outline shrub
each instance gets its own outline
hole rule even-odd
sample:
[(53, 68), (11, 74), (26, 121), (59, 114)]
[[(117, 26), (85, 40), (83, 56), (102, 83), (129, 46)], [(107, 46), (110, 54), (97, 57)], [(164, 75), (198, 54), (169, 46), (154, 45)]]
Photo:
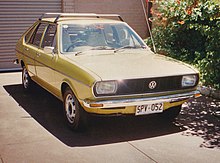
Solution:
[[(194, 65), (200, 70), (201, 76), (201, 80), (205, 85), (209, 85), (216, 88), (220, 88), (220, 14), (219, 5), (213, 0), (209, 1), (203, 0), (171, 0), (167, 1), (163, 0), (155, 0), (153, 5), (158, 7), (151, 10), (153, 16), (154, 17), (150, 19), (153, 21), (153, 27), (152, 31), (155, 44), (158, 52), (189, 63)], [(150, 39), (147, 39), (147, 44), (152, 48), (152, 43)]]

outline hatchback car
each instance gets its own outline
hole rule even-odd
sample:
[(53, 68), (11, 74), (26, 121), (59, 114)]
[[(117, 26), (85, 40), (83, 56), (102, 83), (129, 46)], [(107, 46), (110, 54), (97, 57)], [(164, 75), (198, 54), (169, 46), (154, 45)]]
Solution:
[(24, 89), (28, 91), (33, 81), (51, 93), (63, 102), (64, 114), (67, 123), (72, 129), (76, 130), (85, 127), (88, 114), (101, 115), (131, 115), (138, 116), (157, 113), (165, 117), (170, 120), (176, 117), (179, 113), (182, 105), (186, 100), (199, 94), (197, 90), (197, 85), (199, 81), (199, 72), (192, 67), (181, 62), (165, 56), (153, 53), (147, 46), (137, 33), (126, 23), (122, 19), (119, 15), (111, 14), (70, 14), (46, 13), (41, 16), (23, 35), (17, 43), (16, 48), (17, 62), (22, 66), (22, 81)]

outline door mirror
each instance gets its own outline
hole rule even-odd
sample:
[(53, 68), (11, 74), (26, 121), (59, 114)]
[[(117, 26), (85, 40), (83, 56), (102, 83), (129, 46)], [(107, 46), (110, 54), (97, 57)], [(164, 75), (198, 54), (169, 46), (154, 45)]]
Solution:
[(54, 47), (46, 46), (44, 48), (44, 52), (47, 54), (52, 54), (53, 56), (54, 52)]

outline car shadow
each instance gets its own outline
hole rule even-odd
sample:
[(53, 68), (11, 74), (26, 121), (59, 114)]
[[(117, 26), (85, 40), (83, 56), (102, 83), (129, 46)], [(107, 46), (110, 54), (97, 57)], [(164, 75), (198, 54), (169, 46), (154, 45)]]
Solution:
[(90, 122), (89, 128), (85, 131), (81, 132), (75, 132), (70, 130), (65, 123), (63, 115), (62, 106), (62, 102), (46, 91), (40, 87), (36, 85), (30, 92), (24, 92), (22, 85), (18, 84), (19, 85), (7, 85), (3, 87), (17, 102), (24, 110), (42, 126), (53, 135), (62, 142), (68, 146), (72, 147), (79, 146), (89, 146), (105, 144), (123, 142), (143, 139), (165, 135), (180, 132), (186, 130), (180, 125), (176, 125), (173, 123), (164, 123), (155, 118), (155, 115), (136, 117), (132, 116), (120, 117), (91, 117)]

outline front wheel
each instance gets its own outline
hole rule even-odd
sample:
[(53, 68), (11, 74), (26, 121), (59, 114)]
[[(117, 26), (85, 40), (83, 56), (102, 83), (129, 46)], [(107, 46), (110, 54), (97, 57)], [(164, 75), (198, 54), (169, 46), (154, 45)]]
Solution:
[(64, 94), (64, 99), (63, 103), (64, 107), (64, 113), (65, 119), (69, 127), (73, 130), (82, 130), (86, 128), (87, 124), (87, 114), (83, 109), (78, 101), (74, 95), (72, 91), (69, 87), (67, 87)]
[(30, 90), (32, 83), (31, 77), (29, 76), (27, 68), (24, 66), (23, 65), (22, 72), (22, 84), (25, 91), (26, 91)]

